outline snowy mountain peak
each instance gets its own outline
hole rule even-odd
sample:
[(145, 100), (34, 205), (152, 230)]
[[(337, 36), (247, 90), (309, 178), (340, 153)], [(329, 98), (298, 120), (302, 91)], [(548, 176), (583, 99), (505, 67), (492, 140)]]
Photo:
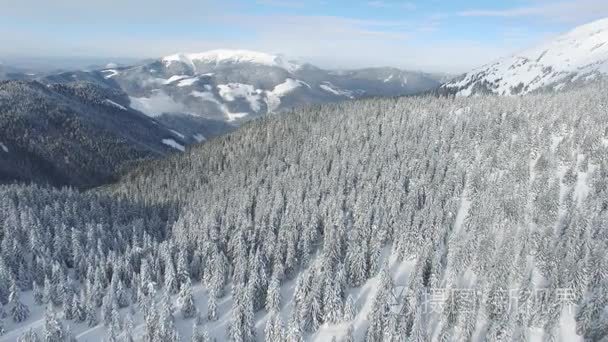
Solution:
[(464, 96), (482, 92), (489, 92), (504, 95), (526, 94), (540, 89), (547, 88), (558, 90), (573, 82), (583, 82), (591, 80), (602, 74), (608, 74), (608, 17), (576, 28), (571, 31), (541, 45), (521, 52), (475, 70), (458, 79), (443, 86), (443, 88)]
[(195, 63), (220, 65), (225, 64), (239, 64), (243, 63), (263, 65), (267, 66), (278, 67), (291, 71), (295, 70), (299, 68), (299, 64), (285, 60), (283, 56), (279, 55), (274, 55), (261, 52), (245, 50), (230, 50), (222, 49), (220, 50), (215, 50), (199, 53), (180, 53), (164, 57), (162, 60), (166, 65), (176, 62), (180, 62), (195, 66)]

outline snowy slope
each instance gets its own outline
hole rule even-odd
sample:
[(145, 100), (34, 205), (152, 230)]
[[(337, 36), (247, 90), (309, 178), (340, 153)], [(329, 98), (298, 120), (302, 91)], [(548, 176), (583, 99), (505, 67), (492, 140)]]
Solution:
[(543, 44), (498, 61), (475, 70), (454, 81), (445, 84), (442, 88), (449, 92), (464, 96), (486, 92), (504, 95), (526, 94), (535, 91), (548, 88), (555, 90), (559, 90), (573, 83), (591, 81), (599, 76), (608, 74), (608, 17), (576, 28), (569, 32)]
[(247, 63), (282, 68), (293, 72), (299, 68), (299, 64), (289, 61), (285, 61), (283, 57), (260, 52), (245, 50), (213, 50), (200, 53), (179, 53), (162, 58), (163, 63), (169, 65), (175, 62), (179, 62), (188, 64), (192, 66), (196, 69), (196, 64), (212, 64), (217, 65), (228, 64), (240, 64)]

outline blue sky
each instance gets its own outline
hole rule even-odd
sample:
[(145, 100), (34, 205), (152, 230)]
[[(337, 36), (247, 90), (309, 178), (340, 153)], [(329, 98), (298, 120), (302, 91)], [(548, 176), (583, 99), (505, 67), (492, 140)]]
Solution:
[(195, 52), (218, 48), (242, 48), (277, 53), (324, 67), (394, 66), (403, 68), (436, 71), (461, 72), (545, 40), (581, 24), (608, 16), (608, 0), (460, 0), (399, 1), (395, 0), (215, 0), (20, 0), (0, 0), (0, 56), (61, 57), (151, 58), (178, 52)]

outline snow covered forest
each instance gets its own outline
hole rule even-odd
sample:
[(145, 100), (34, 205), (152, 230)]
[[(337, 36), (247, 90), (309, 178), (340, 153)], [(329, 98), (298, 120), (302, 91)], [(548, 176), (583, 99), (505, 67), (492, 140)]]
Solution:
[(362, 100), (319, 106), (252, 121), (230, 134), (191, 148), (186, 153), (147, 163), (115, 184), (84, 192), (27, 185), (0, 186), (0, 341), (15, 341), (261, 341), (608, 341), (608, 84), (597, 84), (569, 92), (519, 97), (482, 96), (467, 98), (418, 97)]

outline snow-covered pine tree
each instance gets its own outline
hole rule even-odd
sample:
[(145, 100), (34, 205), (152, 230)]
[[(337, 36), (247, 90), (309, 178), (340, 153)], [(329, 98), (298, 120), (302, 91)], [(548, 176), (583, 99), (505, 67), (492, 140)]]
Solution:
[(179, 299), (178, 299), (182, 316), (185, 318), (192, 318), (196, 313), (196, 307), (194, 303), (194, 298), (192, 294), (192, 290), (190, 280), (188, 276), (182, 283), (182, 287), (179, 294)]
[(39, 337), (36, 333), (31, 327), (30, 329), (29, 329), (17, 339), (17, 342), (39, 342), (41, 341)]
[(29, 316), (30, 312), (28, 307), (20, 301), (19, 289), (14, 281), (10, 288), (9, 301), (9, 306), (10, 314), (14, 322), (22, 322), (26, 320)]
[(274, 274), (269, 284), (268, 291), (266, 295), (266, 303), (265, 307), (268, 312), (278, 312), (280, 309), (281, 298), (280, 287), (280, 281), (277, 274)]
[(63, 341), (67, 337), (66, 334), (65, 329), (53, 310), (52, 306), (48, 305), (44, 317), (44, 324), (42, 336), (44, 341), (47, 342)]
[(207, 319), (210, 321), (216, 321), (218, 318), (217, 297), (215, 291), (215, 289), (211, 289), (209, 292), (208, 300), (207, 315)]

